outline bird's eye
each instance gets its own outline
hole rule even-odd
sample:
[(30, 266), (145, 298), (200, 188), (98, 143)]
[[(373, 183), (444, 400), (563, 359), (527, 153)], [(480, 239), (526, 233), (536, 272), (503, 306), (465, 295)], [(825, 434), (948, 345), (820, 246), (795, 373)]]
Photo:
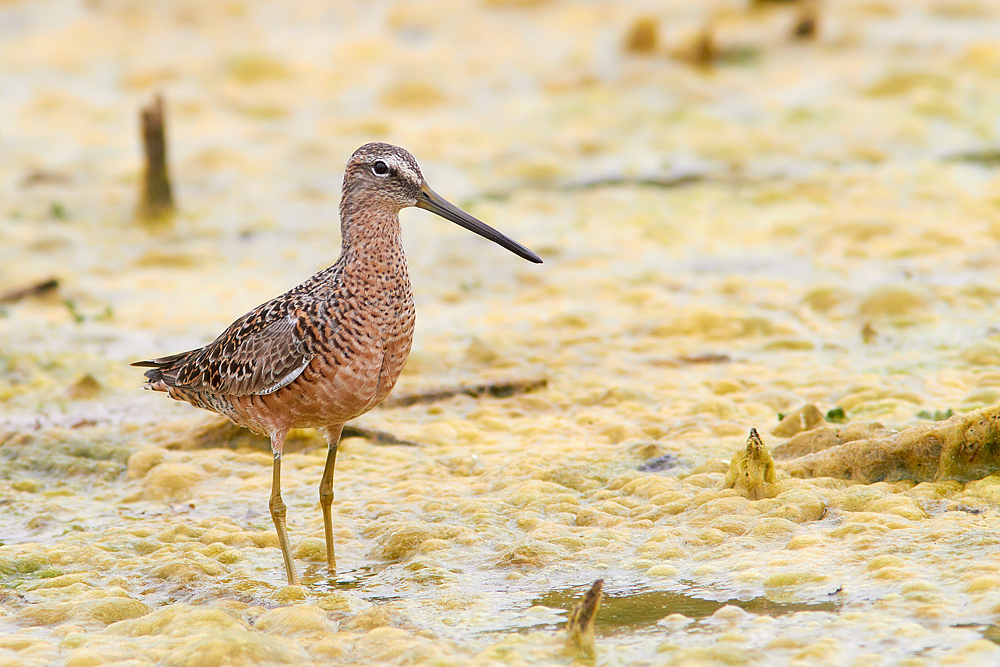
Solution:
[(380, 160), (375, 162), (372, 166), (372, 170), (374, 174), (382, 176), (386, 175), (389, 171), (388, 166), (382, 161)]

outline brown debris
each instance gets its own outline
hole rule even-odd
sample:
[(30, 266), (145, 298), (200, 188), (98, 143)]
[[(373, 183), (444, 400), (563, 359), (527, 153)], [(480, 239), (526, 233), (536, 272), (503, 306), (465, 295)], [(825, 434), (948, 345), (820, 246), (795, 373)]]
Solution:
[(740, 450), (734, 455), (722, 487), (724, 489), (732, 488), (745, 497), (751, 500), (758, 500), (775, 495), (772, 488), (776, 478), (774, 462), (770, 453), (755, 428), (751, 428), (749, 437), (744, 448)]
[(566, 627), (567, 635), (567, 652), (577, 657), (592, 661), (596, 655), (595, 646), (594, 625), (603, 595), (603, 579), (597, 579), (581, 601), (571, 609), (568, 615)]
[(153, 100), (141, 109), (140, 113), (145, 160), (145, 165), (141, 197), (136, 209), (136, 215), (139, 219), (149, 221), (158, 220), (173, 213), (175, 208), (169, 176), (167, 171), (164, 107), (162, 94), (157, 93)]
[(381, 407), (388, 408), (407, 407), (417, 404), (435, 402), (461, 395), (477, 398), (486, 396), (494, 398), (506, 398), (517, 394), (530, 392), (547, 386), (547, 378), (537, 377), (538, 378), (515, 379), (491, 382), (475, 385), (461, 385), (453, 387), (446, 387), (419, 393), (404, 394), (389, 398), (382, 403)]
[(651, 16), (643, 16), (636, 19), (629, 29), (625, 36), (622, 47), (625, 52), (641, 55), (648, 55), (656, 51), (658, 40), (658, 27), (656, 19)]
[(802, 40), (808, 40), (815, 39), (818, 33), (819, 13), (818, 2), (814, 1), (804, 1), (792, 30), (792, 35), (793, 39)]
[(691, 55), (693, 64), (702, 67), (710, 67), (717, 56), (716, 42), (714, 36), (713, 28), (710, 26), (705, 26), (703, 30), (698, 33), (693, 41)]
[(704, 69), (711, 68), (720, 55), (716, 42), (714, 25), (707, 24), (695, 32), (671, 50), (671, 56), (676, 60), (686, 62), (696, 67)]
[(701, 28), (681, 37), (668, 52), (674, 60), (687, 63), (706, 74), (711, 73), (715, 65), (732, 66), (746, 65), (759, 59), (762, 54), (762, 48), (759, 44), (744, 42), (724, 34), (720, 35), (720, 30), (717, 24), (710, 19)]
[(15, 289), (4, 293), (0, 293), (0, 304), (14, 303), (29, 297), (39, 296), (47, 294), (57, 289), (59, 285), (58, 279), (54, 278), (53, 277), (28, 286)]
[[(953, 417), (945, 421), (918, 425), (896, 433), (836, 444), (782, 463), (782, 469), (795, 477), (837, 477), (867, 483), (883, 481), (912, 480), (919, 482), (949, 479), (964, 481), (979, 479), (1000, 470), (1000, 406), (993, 406)], [(882, 425), (868, 425), (871, 430)]]

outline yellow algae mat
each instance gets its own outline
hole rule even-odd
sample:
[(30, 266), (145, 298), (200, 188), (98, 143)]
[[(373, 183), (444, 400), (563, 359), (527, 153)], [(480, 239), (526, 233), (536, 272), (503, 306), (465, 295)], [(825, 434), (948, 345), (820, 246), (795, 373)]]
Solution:
[[(0, 13), (0, 666), (341, 664), (450, 665), (994, 665), (1000, 662), (1000, 495), (995, 424), (1000, 394), (1000, 42), (1000, 4), (986, 0), (849, 0), (819, 3), (512, 0), (389, 2), (7, 2)], [(334, 262), (340, 246), (338, 207), (343, 166), (354, 148), (375, 139), (411, 150), (438, 192), (542, 255), (536, 267), (422, 211), (403, 211), (404, 239), (418, 310), (414, 347), (397, 395), (515, 381), (519, 391), (470, 391), (390, 404), (365, 416), (339, 450), (333, 511), (340, 573), (327, 573), (317, 490), (326, 454), (318, 435), (295, 432), (282, 472), (292, 549), (305, 585), (288, 588), (268, 509), (272, 457), (259, 441), (189, 407), (140, 390), (141, 373), (127, 362), (204, 345), (242, 313)], [(139, 111), (162, 91), (175, 215), (136, 221), (142, 174)]]

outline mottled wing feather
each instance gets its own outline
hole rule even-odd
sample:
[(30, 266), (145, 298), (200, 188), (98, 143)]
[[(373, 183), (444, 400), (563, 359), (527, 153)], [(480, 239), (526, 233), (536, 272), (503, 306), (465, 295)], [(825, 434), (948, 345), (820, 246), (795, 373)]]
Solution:
[(145, 374), (153, 382), (161, 379), (166, 385), (196, 391), (231, 396), (240, 396), (270, 393), (286, 385), (301, 373), (315, 355), (304, 336), (305, 312), (293, 302), (275, 300), (266, 303), (237, 320), (214, 341), (203, 348), (141, 363), (155, 368)]

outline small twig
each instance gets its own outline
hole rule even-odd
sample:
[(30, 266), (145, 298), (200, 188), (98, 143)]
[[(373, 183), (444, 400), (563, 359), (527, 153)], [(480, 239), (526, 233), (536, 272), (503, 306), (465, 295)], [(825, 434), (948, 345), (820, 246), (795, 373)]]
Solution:
[(167, 168), (164, 109), (162, 95), (158, 93), (150, 104), (142, 108), (140, 113), (145, 157), (145, 167), (142, 193), (136, 212), (140, 219), (151, 220), (160, 218), (173, 212), (175, 207)]
[(580, 602), (569, 611), (566, 627), (567, 635), (567, 651), (577, 656), (590, 660), (595, 657), (594, 628), (596, 617), (603, 595), (603, 579), (597, 579)]
[(14, 303), (29, 297), (44, 295), (58, 288), (60, 282), (55, 278), (50, 278), (38, 283), (24, 287), (12, 290), (8, 292), (0, 294), (0, 304)]
[(420, 443), (400, 438), (390, 433), (386, 432), (353, 425), (346, 425), (343, 430), (341, 438), (359, 437), (369, 440), (376, 445), (392, 445), (418, 447), (424, 446)]
[(547, 383), (547, 378), (536, 378), (505, 380), (474, 385), (461, 385), (412, 394), (405, 394), (385, 400), (381, 405), (386, 408), (407, 407), (417, 404), (435, 402), (461, 395), (477, 398), (484, 396), (496, 398), (505, 398), (517, 394), (530, 392), (545, 387)]

